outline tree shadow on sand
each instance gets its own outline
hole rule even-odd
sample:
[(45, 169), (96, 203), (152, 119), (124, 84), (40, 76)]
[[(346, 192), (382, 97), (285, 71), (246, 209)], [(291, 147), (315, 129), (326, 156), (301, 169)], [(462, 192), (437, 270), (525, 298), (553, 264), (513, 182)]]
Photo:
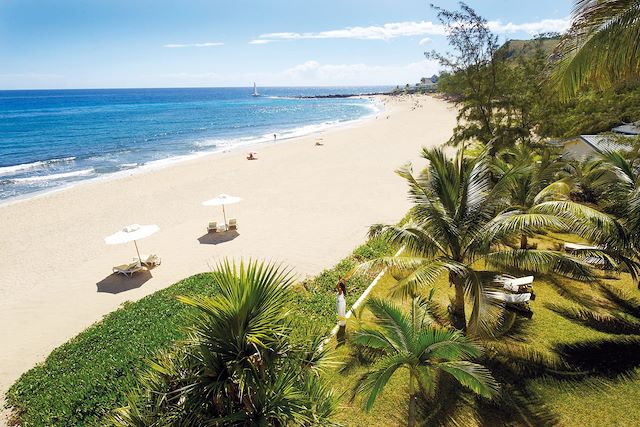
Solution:
[(114, 273), (96, 283), (98, 293), (107, 293), (116, 294), (134, 289), (139, 288), (145, 283), (153, 277), (149, 270), (143, 270), (130, 277), (127, 277), (121, 274)]
[(206, 244), (215, 245), (227, 242), (233, 240), (239, 236), (239, 233), (234, 230), (233, 231), (229, 231), (217, 233), (207, 233), (197, 239), (200, 244)]

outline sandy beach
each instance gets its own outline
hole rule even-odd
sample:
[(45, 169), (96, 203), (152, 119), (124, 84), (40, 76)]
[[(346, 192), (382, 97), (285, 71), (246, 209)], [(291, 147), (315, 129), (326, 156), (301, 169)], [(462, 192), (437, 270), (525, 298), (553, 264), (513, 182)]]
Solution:
[[(281, 261), (293, 267), (301, 277), (321, 271), (345, 256), (365, 239), (367, 228), (372, 223), (398, 221), (407, 210), (406, 185), (393, 171), (404, 162), (418, 160), (420, 147), (439, 145), (448, 139), (455, 124), (455, 110), (443, 101), (424, 96), (411, 98), (383, 98), (387, 110), (377, 118), (346, 128), (323, 132), (324, 146), (314, 146), (315, 135), (255, 147), (260, 160), (247, 162), (243, 152), (222, 153), (174, 164), (165, 168), (102, 181), (84, 183), (72, 188), (0, 207), (0, 344), (0, 391), (4, 392), (21, 374), (45, 358), (49, 352), (128, 300), (136, 300), (190, 275), (208, 270), (211, 262), (220, 257), (251, 257)], [(136, 254), (133, 244), (110, 246), (104, 245), (104, 237), (131, 223), (160, 225), (159, 233), (138, 242), (142, 253), (156, 253), (162, 257), (162, 266), (128, 280), (114, 279), (110, 267), (128, 261)], [(207, 236), (205, 227), (209, 220), (223, 220), (220, 208), (202, 207), (201, 202), (220, 193), (241, 196), (245, 201), (227, 208), (227, 215), (238, 219), (238, 235), (228, 240)], [(414, 108), (417, 99), (422, 108)]]

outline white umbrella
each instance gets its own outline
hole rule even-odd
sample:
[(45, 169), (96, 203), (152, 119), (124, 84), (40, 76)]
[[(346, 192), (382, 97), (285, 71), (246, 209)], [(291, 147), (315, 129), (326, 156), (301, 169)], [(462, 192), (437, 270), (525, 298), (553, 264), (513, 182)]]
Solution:
[(216, 197), (212, 199), (206, 201), (201, 204), (207, 206), (222, 206), (224, 219), (225, 225), (227, 222), (226, 218), (225, 205), (239, 203), (243, 199), (236, 196), (232, 196), (225, 194), (221, 194)]
[(138, 259), (141, 260), (141, 259), (136, 240), (142, 239), (155, 233), (160, 229), (156, 224), (146, 225), (132, 224), (125, 227), (121, 230), (109, 236), (104, 239), (105, 243), (110, 245), (126, 243), (132, 241), (133, 241), (138, 255)]

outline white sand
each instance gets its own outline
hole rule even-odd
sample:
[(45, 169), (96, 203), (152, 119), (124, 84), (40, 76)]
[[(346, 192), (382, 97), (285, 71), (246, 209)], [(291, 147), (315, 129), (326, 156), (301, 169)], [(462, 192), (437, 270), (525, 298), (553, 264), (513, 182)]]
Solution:
[[(406, 185), (393, 171), (404, 162), (418, 159), (420, 147), (440, 145), (450, 137), (455, 121), (455, 112), (447, 103), (428, 97), (419, 97), (423, 108), (414, 108), (414, 98), (410, 99), (386, 99), (387, 110), (376, 118), (349, 128), (336, 129), (323, 134), (325, 146), (315, 147), (313, 136), (257, 147), (259, 161), (247, 161), (241, 152), (213, 155), (126, 177), (82, 184), (70, 189), (0, 207), (0, 391), (4, 392), (25, 371), (44, 359), (49, 352), (128, 300), (136, 300), (192, 274), (208, 270), (212, 260), (221, 257), (252, 257), (282, 261), (291, 266), (302, 276), (316, 273), (331, 266), (364, 241), (368, 226), (377, 222), (395, 222), (403, 216), (409, 206), (406, 196)], [(128, 262), (135, 253), (133, 244), (106, 246), (102, 239), (129, 223), (158, 224), (161, 232), (139, 242), (142, 253), (159, 253), (163, 261), (160, 267), (127, 281), (113, 281), (110, 275), (112, 265)], [(199, 241), (209, 220), (222, 220), (221, 209), (201, 207), (201, 202), (220, 193), (243, 196), (244, 202), (227, 207), (228, 215), (238, 219), (239, 235), (233, 240), (208, 244)]]

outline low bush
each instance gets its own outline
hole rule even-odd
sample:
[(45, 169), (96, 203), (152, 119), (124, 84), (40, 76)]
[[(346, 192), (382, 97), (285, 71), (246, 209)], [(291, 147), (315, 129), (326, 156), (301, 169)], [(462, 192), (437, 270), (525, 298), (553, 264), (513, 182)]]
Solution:
[(206, 273), (190, 277), (133, 303), (127, 303), (52, 352), (44, 362), (24, 374), (7, 392), (7, 401), (12, 407), (21, 426), (44, 425), (97, 425), (105, 413), (124, 403), (124, 391), (136, 384), (136, 376), (138, 369), (144, 366), (148, 357), (181, 337), (181, 327), (185, 315), (191, 308), (175, 300), (177, 295), (208, 294), (211, 274)]

